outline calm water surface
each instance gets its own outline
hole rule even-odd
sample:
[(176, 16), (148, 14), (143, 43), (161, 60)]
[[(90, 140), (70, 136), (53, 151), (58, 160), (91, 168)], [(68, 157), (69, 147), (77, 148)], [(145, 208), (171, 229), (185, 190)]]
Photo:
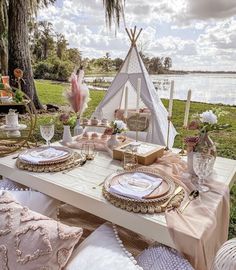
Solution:
[[(165, 98), (169, 97), (170, 80), (174, 80), (175, 84), (175, 89), (174, 98), (177, 99), (186, 100), (188, 88), (192, 90), (192, 100), (195, 101), (210, 103), (221, 103), (225, 104), (236, 105), (236, 74), (187, 74), (185, 75), (151, 75), (152, 80), (161, 98)], [(112, 81), (113, 77), (102, 77), (107, 81)], [(93, 77), (85, 78), (91, 80), (96, 79)]]

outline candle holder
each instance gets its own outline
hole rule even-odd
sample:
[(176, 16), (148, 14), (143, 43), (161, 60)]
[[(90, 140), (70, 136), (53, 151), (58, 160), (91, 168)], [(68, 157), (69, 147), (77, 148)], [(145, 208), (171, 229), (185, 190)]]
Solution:
[(167, 152), (169, 149), (169, 140), (170, 126), (171, 121), (172, 117), (170, 116), (167, 117), (168, 123), (167, 138), (167, 143), (165, 149)]
[(84, 158), (86, 158), (86, 160), (92, 160), (94, 159), (96, 154), (95, 151), (95, 144), (93, 143), (84, 143), (83, 145), (82, 143), (81, 153)]
[[(184, 144), (185, 146), (184, 141), (184, 136), (182, 136), (182, 144), (181, 151), (178, 153), (182, 156), (186, 156), (187, 155), (187, 151), (185, 149)], [(183, 128), (185, 130), (187, 130), (187, 126), (184, 125)]]
[(138, 142), (138, 131), (139, 133), (138, 126), (138, 122), (140, 113), (138, 112), (136, 112), (136, 134), (135, 139), (136, 137), (136, 142)]

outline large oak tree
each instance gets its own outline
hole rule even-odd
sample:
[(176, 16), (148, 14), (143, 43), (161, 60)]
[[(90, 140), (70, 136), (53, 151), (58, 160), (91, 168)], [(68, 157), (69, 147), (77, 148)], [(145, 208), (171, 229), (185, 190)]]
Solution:
[(11, 79), (15, 78), (13, 72), (15, 68), (19, 68), (23, 70), (24, 74), (22, 85), (22, 89), (33, 101), (37, 109), (41, 109), (42, 106), (39, 100), (35, 86), (33, 75), (30, 52), (29, 43), (29, 33), (28, 26), (30, 15), (36, 12), (39, 7), (46, 6), (51, 3), (55, 2), (55, 0), (45, 0), (41, 1), (37, 0), (9, 0), (8, 13), (8, 18), (10, 18), (8, 24), (8, 45), (9, 57), (8, 66), (9, 75)]

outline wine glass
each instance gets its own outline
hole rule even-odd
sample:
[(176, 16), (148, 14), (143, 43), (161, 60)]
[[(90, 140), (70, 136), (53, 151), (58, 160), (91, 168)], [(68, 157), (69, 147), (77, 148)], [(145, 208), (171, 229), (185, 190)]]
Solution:
[(193, 154), (193, 168), (198, 177), (197, 185), (197, 189), (201, 192), (205, 192), (209, 191), (209, 186), (208, 188), (205, 184), (204, 186), (204, 181), (208, 175), (209, 176), (212, 173), (215, 157), (211, 155), (197, 152)]
[(50, 146), (50, 140), (53, 138), (54, 134), (54, 124), (50, 124), (50, 123), (48, 124), (40, 125), (40, 131), (41, 135), (46, 141), (46, 145), (49, 146)]

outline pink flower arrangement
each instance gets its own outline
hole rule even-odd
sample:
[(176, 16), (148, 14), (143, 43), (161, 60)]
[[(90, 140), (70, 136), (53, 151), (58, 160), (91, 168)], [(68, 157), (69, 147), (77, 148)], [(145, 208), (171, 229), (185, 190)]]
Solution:
[(64, 113), (59, 116), (59, 120), (64, 124), (62, 125), (66, 125), (68, 123), (70, 116), (69, 118), (69, 114)]
[(113, 133), (113, 128), (109, 128), (111, 127), (105, 129), (107, 130), (104, 131), (104, 135), (112, 135)]
[(70, 114), (66, 113), (62, 113), (59, 117), (59, 121), (64, 125), (68, 125), (72, 127), (75, 126), (76, 120), (76, 115), (72, 115), (72, 117)]
[(127, 130), (127, 127), (125, 123), (121, 120), (116, 120), (111, 123), (111, 127), (107, 128), (104, 133), (106, 135), (113, 135), (119, 133), (121, 133)]
[(187, 151), (190, 152), (195, 150), (195, 148), (197, 145), (199, 141), (199, 136), (193, 136), (191, 137), (189, 136), (185, 138), (184, 141), (187, 146)]
[(200, 128), (199, 122), (195, 120), (193, 120), (189, 123), (188, 128), (190, 130), (196, 130)]

